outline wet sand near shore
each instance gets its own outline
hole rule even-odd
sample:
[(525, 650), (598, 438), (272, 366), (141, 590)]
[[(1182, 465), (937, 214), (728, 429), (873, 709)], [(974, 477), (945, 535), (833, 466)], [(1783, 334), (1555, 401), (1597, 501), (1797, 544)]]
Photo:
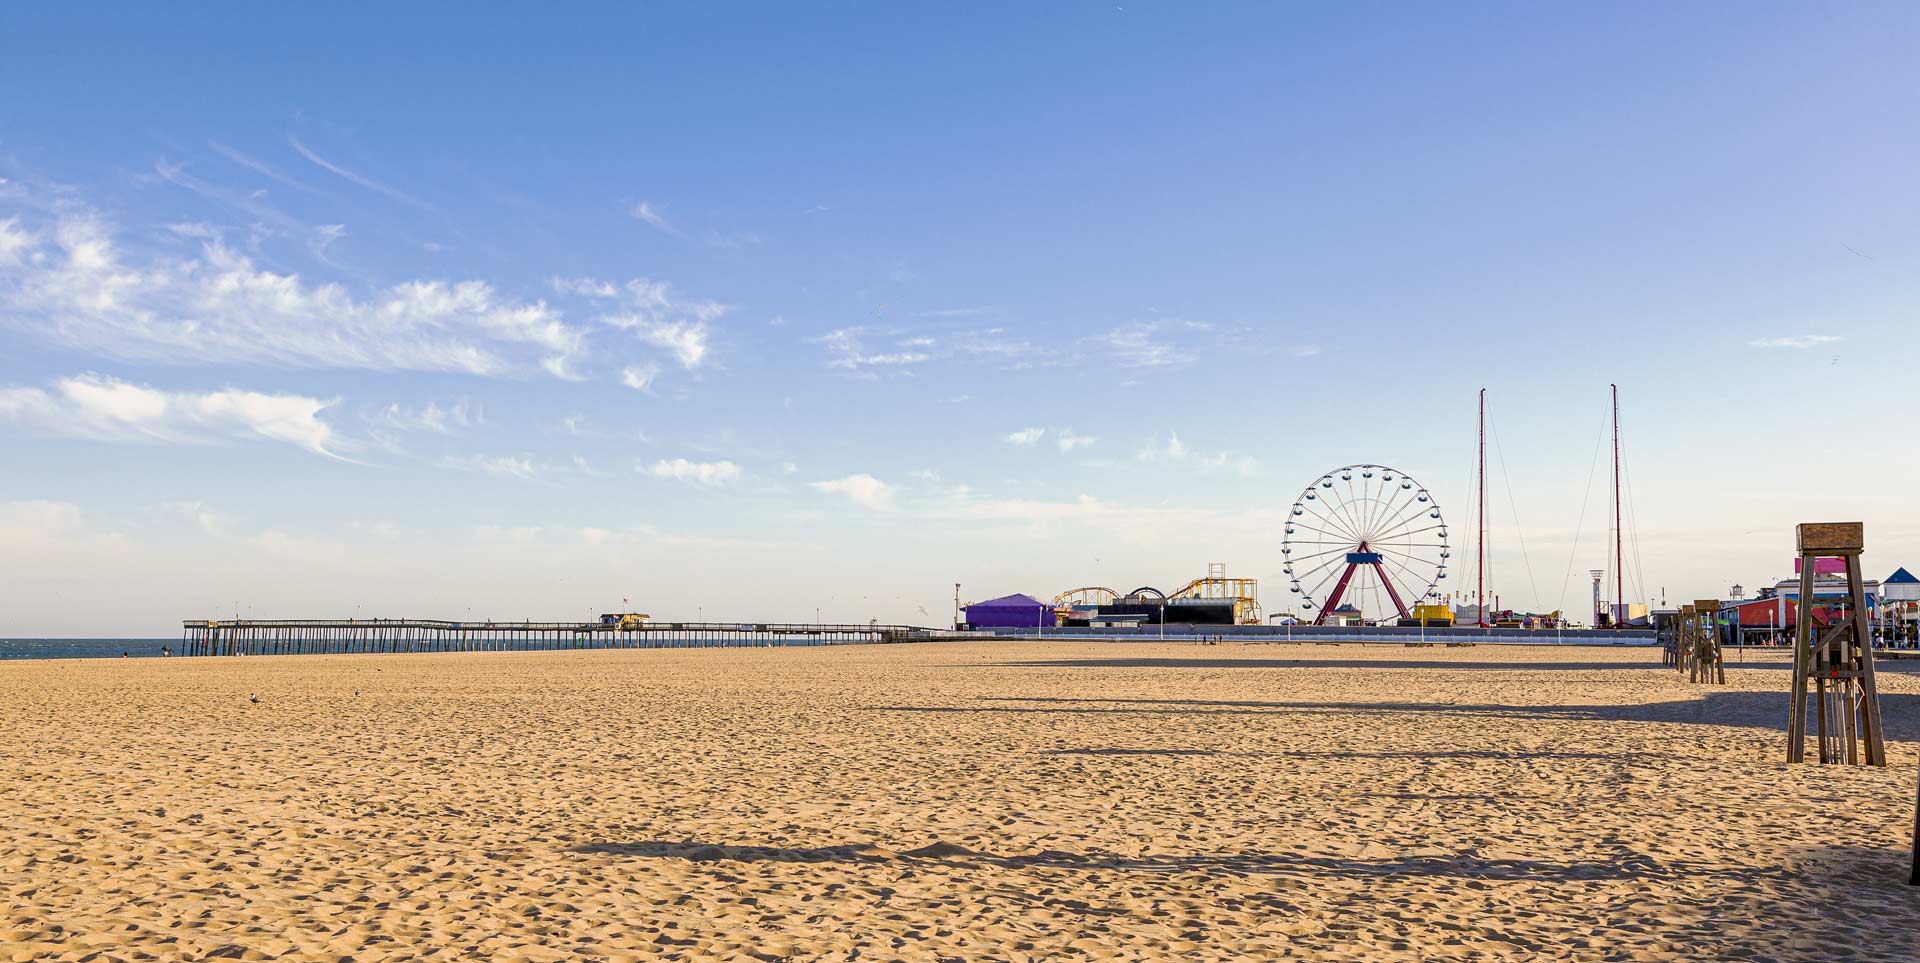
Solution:
[(774, 649), (0, 663), (0, 960), (1055, 960), (1905, 960), (1920, 955), (1920, 889), (1905, 887), (1920, 732), (1920, 662), (1881, 664), (1891, 764), (1886, 770), (1784, 764), (1787, 669), (1779, 651), (1730, 662), (1728, 687), (1686, 685), (1647, 649), (1005, 643)]

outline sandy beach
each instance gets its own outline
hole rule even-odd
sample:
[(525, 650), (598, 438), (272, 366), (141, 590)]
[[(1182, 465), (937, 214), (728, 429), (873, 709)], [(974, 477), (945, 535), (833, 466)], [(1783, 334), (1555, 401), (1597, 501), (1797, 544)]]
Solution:
[(0, 960), (894, 960), (1191, 959), (1442, 960), (1898, 960), (1920, 952), (1920, 891), (1905, 886), (1920, 719), (1920, 663), (1882, 663), (1889, 769), (1784, 765), (1785, 656), (1747, 653), (1723, 688), (1680, 683), (1651, 650), (1240, 645), (1207, 646), (976, 644), (790, 649), (41, 662), (0, 665)]

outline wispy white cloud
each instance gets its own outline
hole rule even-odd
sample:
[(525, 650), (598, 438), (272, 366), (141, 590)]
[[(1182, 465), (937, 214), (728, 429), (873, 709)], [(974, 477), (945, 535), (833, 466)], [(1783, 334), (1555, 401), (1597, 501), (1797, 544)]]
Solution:
[(315, 189), (283, 173), (269, 164), (252, 157), (218, 141), (209, 141), (208, 146), (214, 151), (233, 163), (267, 177), (276, 182), (310, 193), (318, 193)]
[(1094, 342), (1110, 354), (1117, 363), (1125, 367), (1172, 367), (1190, 364), (1195, 358), (1191, 348), (1169, 339), (1167, 331), (1173, 324), (1165, 322), (1135, 321), (1115, 328), (1093, 338)]
[(256, 241), (276, 233), (299, 234), (306, 230), (306, 225), (265, 200), (266, 190), (244, 191), (205, 181), (189, 173), (184, 165), (161, 159), (154, 164), (154, 173), (159, 179), (192, 192), (213, 202), (243, 214), (253, 221), (252, 234)]
[(811, 487), (823, 493), (842, 495), (860, 506), (876, 511), (891, 511), (894, 506), (895, 488), (869, 474), (859, 473), (836, 479), (812, 482)]
[(932, 354), (924, 349), (931, 343), (925, 339), (915, 348), (898, 345), (901, 350), (868, 351), (865, 342), (872, 332), (863, 326), (849, 326), (834, 330), (814, 340), (826, 346), (830, 355), (829, 367), (853, 370), (877, 367), (910, 365), (931, 360)]
[(672, 234), (678, 233), (662, 214), (656, 209), (650, 201), (644, 199), (633, 204), (629, 211), (629, 215), (662, 231)]
[(56, 381), (51, 391), (32, 387), (0, 387), (0, 420), (45, 434), (116, 442), (135, 441), (198, 443), (240, 439), (269, 440), (293, 445), (312, 453), (337, 458), (334, 430), (318, 416), (336, 402), (289, 394), (273, 394), (231, 389), (207, 392), (171, 392), (95, 374), (88, 374)]
[(1247, 476), (1259, 474), (1261, 464), (1253, 456), (1226, 451), (1203, 455), (1192, 452), (1176, 432), (1169, 432), (1165, 444), (1152, 444), (1136, 452), (1136, 461), (1168, 463), (1186, 462), (1204, 473), (1228, 471)]
[(538, 462), (530, 455), (476, 455), (448, 457), (441, 463), (446, 467), (527, 481), (540, 481), (551, 473), (550, 466)]
[(597, 301), (614, 301), (618, 309), (598, 316), (597, 321), (606, 326), (631, 332), (641, 342), (668, 350), (682, 367), (691, 370), (701, 366), (709, 355), (712, 334), (709, 324), (731, 310), (729, 305), (710, 300), (681, 298), (674, 293), (670, 284), (641, 277), (620, 284), (590, 277), (555, 278), (548, 283), (558, 292), (585, 297)]
[(1097, 440), (1095, 437), (1077, 434), (1071, 429), (1062, 429), (1057, 435), (1055, 442), (1060, 452), (1066, 453), (1095, 444)]
[(555, 276), (549, 280), (549, 285), (558, 293), (569, 294), (602, 299), (610, 299), (618, 297), (622, 289), (609, 281), (587, 277), (564, 278)]
[(483, 413), (479, 407), (468, 399), (462, 398), (443, 406), (434, 400), (416, 408), (394, 403), (381, 410), (374, 420), (378, 427), (399, 431), (444, 434), (458, 434), (484, 423)]
[(987, 359), (1012, 368), (1026, 368), (1045, 361), (1045, 355), (1028, 342), (1008, 335), (1003, 328), (944, 330), (934, 333), (850, 324), (810, 340), (827, 348), (827, 366), (864, 377), (874, 377), (877, 371), (888, 369), (904, 372), (922, 363), (960, 358)]
[(288, 141), (298, 153), (317, 166), (360, 186), (404, 203), (431, 211), (431, 205), (391, 187), (329, 161), (311, 150), (296, 137), (290, 135)]
[(1774, 348), (1804, 349), (1837, 342), (1844, 340), (1840, 335), (1804, 335), (1755, 339), (1749, 342), (1750, 347), (1765, 349)]
[(476, 464), (478, 468), (489, 473), (530, 480), (536, 478), (540, 473), (529, 456), (495, 456), (480, 459)]
[(1007, 442), (1016, 446), (1029, 447), (1036, 445), (1045, 434), (1045, 428), (1033, 427), (1019, 430), (1004, 436)]
[(1291, 353), (1296, 357), (1301, 358), (1306, 358), (1315, 356), (1320, 354), (1322, 350), (1319, 346), (1308, 344), (1298, 345), (1291, 349)]
[(309, 249), (316, 259), (330, 266), (340, 267), (329, 255), (329, 247), (347, 234), (346, 226), (342, 224), (317, 225), (309, 242)]
[(659, 373), (659, 366), (650, 363), (627, 366), (621, 373), (621, 380), (622, 384), (635, 390), (645, 392), (650, 391), (653, 382)]
[(682, 458), (657, 461), (641, 469), (644, 473), (657, 478), (677, 480), (713, 486), (727, 484), (737, 480), (741, 477), (742, 471), (738, 465), (730, 461), (698, 462)]
[(167, 230), (179, 237), (207, 240), (222, 238), (222, 231), (213, 224), (197, 222), (180, 222), (167, 225)]
[(703, 322), (670, 321), (664, 322), (623, 325), (630, 328), (638, 339), (645, 343), (669, 350), (683, 367), (690, 370), (699, 367), (708, 354), (710, 331)]
[(1184, 459), (1188, 451), (1176, 432), (1170, 432), (1166, 444), (1162, 446), (1154, 446), (1143, 449), (1137, 453), (1136, 458), (1141, 461), (1156, 461), (1160, 460), (1173, 461)]
[(35, 242), (35, 236), (20, 227), (17, 217), (0, 219), (0, 265), (15, 265), (21, 262), (23, 255)]
[(709, 229), (705, 236), (706, 243), (714, 247), (729, 250), (737, 250), (763, 243), (763, 237), (756, 232), (744, 231), (727, 233)]
[(120, 359), (451, 372), (498, 376), (537, 367), (569, 379), (586, 337), (545, 303), (506, 298), (484, 281), (409, 280), (363, 300), (339, 284), (310, 284), (297, 275), (267, 271), (216, 239), (204, 244), (198, 257), (128, 257), (119, 248), (111, 225), (90, 211), (68, 208), (32, 234), (9, 259), (0, 260), (0, 317), (51, 340)]

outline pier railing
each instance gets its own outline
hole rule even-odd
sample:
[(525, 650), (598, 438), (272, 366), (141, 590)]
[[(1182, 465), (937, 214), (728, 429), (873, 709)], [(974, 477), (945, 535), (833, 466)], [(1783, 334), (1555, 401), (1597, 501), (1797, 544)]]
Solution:
[(358, 653), (471, 652), (628, 648), (682, 648), (803, 646), (913, 642), (965, 636), (949, 631), (902, 625), (855, 624), (699, 622), (653, 622), (625, 625), (598, 623), (455, 621), (410, 619), (280, 620), (233, 619), (183, 621), (180, 655), (354, 654)]

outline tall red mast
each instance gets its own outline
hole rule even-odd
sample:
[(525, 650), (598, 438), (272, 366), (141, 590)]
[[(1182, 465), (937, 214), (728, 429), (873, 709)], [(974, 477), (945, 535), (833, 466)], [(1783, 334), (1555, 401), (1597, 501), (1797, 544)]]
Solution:
[(1485, 475), (1486, 469), (1485, 446), (1485, 400), (1486, 390), (1484, 386), (1479, 392), (1478, 465), (1478, 536), (1476, 601), (1478, 626), (1483, 628), (1489, 625), (1484, 601), (1486, 528), (1485, 511)]
[(1615, 628), (1624, 627), (1626, 613), (1623, 594), (1623, 540), (1621, 520), (1621, 506), (1618, 384), (1612, 384), (1613, 455), (1615, 530), (1616, 541), (1615, 564), (1616, 588), (1613, 619)]

